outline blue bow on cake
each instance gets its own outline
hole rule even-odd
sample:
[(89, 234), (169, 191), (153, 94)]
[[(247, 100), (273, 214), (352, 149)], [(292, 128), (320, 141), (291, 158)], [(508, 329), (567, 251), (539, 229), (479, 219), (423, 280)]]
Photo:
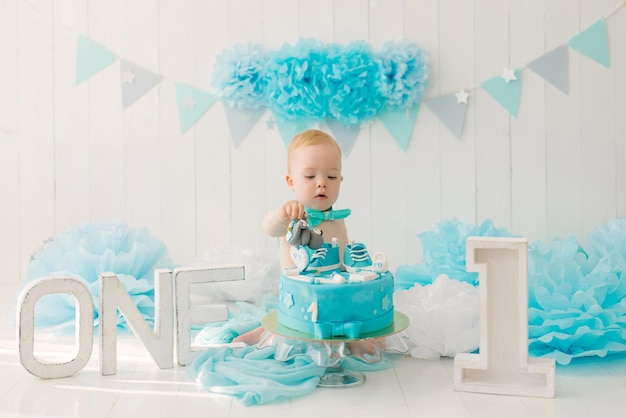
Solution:
[(323, 221), (332, 220), (339, 220), (348, 217), (351, 213), (351, 209), (345, 209), (335, 210), (331, 209), (324, 211), (320, 211), (308, 208), (304, 208), (307, 214), (307, 219), (310, 226), (314, 227), (318, 225)]
[(317, 338), (325, 339), (335, 337), (344, 336), (348, 338), (355, 339), (359, 337), (362, 324), (360, 321), (354, 321), (350, 322), (342, 323), (318, 322), (314, 323), (314, 333)]

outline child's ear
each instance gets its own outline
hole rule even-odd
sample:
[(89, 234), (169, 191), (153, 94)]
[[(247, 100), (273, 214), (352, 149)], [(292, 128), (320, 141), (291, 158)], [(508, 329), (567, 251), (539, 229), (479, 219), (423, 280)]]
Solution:
[(285, 177), (286, 182), (289, 188), (292, 190), (294, 189), (293, 182), (293, 180), (289, 174), (288, 173)]

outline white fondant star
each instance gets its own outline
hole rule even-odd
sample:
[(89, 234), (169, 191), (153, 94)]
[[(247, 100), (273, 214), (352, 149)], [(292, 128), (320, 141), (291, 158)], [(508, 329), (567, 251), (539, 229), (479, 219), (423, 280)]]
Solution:
[(517, 80), (517, 78), (515, 74), (515, 70), (513, 69), (505, 68), (501, 76), (505, 81), (508, 85), (511, 81), (516, 80)]
[(289, 308), (294, 305), (293, 295), (289, 293), (286, 293), (283, 301), (286, 307)]
[(271, 117), (267, 119), (266, 124), (266, 128), (269, 130), (274, 130), (275, 124), (275, 120)]
[(468, 100), (469, 94), (463, 89), (460, 90), (460, 91), (455, 94), (455, 95), (457, 99), (457, 104), (468, 104)]
[(189, 96), (191, 97), (186, 97), (184, 100), (184, 107), (190, 110), (192, 110), (195, 108), (196, 104), (196, 102), (193, 97)]
[(133, 84), (135, 79), (136, 75), (130, 68), (125, 68), (121, 73), (121, 75), (122, 83), (126, 83)]
[(385, 311), (387, 311), (390, 307), (391, 302), (389, 296), (390, 295), (385, 295), (382, 299), (382, 309)]

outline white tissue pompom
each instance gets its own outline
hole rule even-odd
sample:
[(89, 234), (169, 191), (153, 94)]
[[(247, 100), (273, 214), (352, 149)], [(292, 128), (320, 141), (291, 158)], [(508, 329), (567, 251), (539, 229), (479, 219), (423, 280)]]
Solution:
[(406, 290), (396, 290), (394, 294), (394, 308), (408, 317), (411, 325), (404, 331), (404, 336), (408, 338), (411, 344), (411, 354), (413, 358), (432, 359), (437, 359), (443, 356), (451, 357), (460, 352), (473, 352), (479, 347), (479, 292), (477, 287), (467, 283), (451, 279), (446, 275), (440, 275), (431, 284), (424, 286), (416, 285)]
[(241, 281), (223, 282), (213, 285), (200, 285), (193, 291), (192, 302), (201, 304), (228, 301), (244, 301), (259, 305), (268, 294), (277, 294), (280, 274), (279, 260), (275, 249), (270, 249), (251, 247), (240, 245), (214, 246), (207, 249), (201, 258), (194, 261), (195, 265), (209, 266), (244, 265), (245, 280)]

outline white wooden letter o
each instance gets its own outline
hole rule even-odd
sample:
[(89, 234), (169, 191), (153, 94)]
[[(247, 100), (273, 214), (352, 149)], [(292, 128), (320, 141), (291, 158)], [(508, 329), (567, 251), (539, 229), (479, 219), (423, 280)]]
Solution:
[[(87, 287), (79, 280), (69, 277), (42, 277), (32, 282), (23, 289), (19, 295), (17, 307), (17, 326), (20, 361), (24, 368), (32, 374), (41, 378), (59, 378), (71, 376), (81, 370), (90, 359), (93, 345), (93, 313), (94, 307), (92, 297)], [(63, 363), (42, 363), (34, 356), (34, 309), (37, 302), (42, 296), (56, 293), (71, 293), (77, 301), (76, 310), (76, 354), (70, 361)]]

